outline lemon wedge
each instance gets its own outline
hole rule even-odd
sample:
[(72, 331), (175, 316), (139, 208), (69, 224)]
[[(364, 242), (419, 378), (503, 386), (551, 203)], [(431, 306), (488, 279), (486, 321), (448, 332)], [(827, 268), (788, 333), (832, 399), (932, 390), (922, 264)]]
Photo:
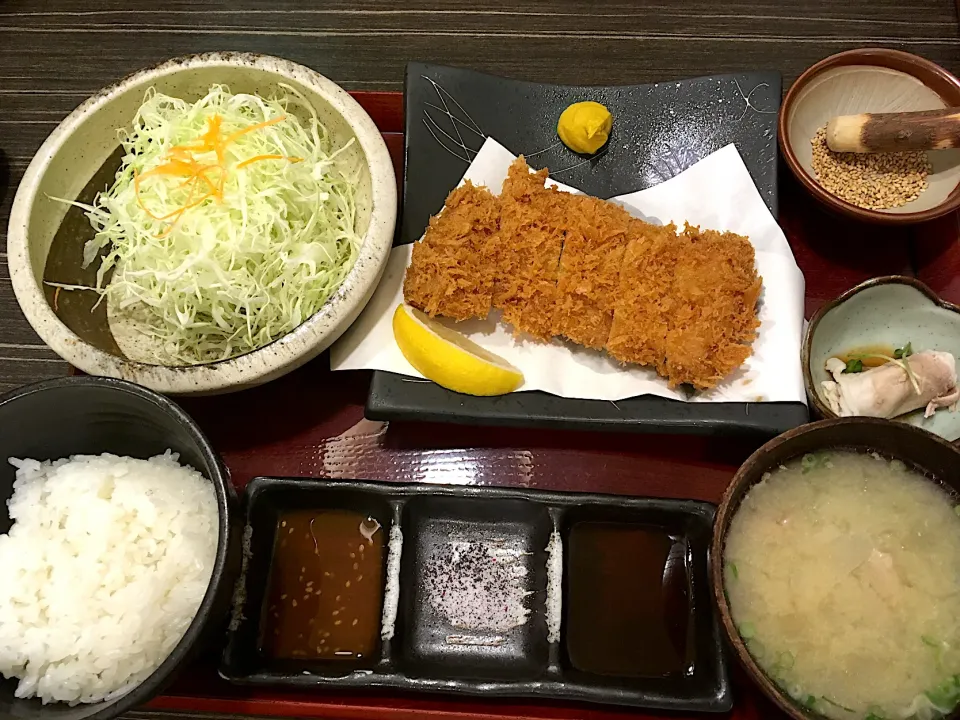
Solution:
[(448, 389), (465, 394), (480, 396), (499, 395), (515, 391), (524, 381), (522, 373), (500, 357), (484, 349), (464, 336), (433, 320), (417, 309), (402, 304), (397, 307), (393, 317), (393, 330), (396, 341), (402, 353), (412, 366), (427, 378)]
[(575, 152), (583, 154), (592, 154), (597, 152), (607, 141), (612, 128), (612, 115), (605, 106), (599, 103), (590, 101), (585, 101), (572, 104), (563, 111), (558, 121), (557, 132), (562, 142), (569, 148)]

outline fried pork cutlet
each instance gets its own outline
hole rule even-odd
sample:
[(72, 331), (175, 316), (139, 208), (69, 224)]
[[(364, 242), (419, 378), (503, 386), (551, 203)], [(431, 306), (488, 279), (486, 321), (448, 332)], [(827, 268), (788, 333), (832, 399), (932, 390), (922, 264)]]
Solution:
[(447, 199), (442, 213), (433, 217), (423, 238), (414, 244), (411, 262), (404, 279), (404, 297), (406, 302), (432, 316), (441, 315), (459, 320), (487, 317), (490, 310), (496, 268), (490, 261), (490, 254), (495, 251), (500, 212), (500, 201), (485, 188), (474, 186), (468, 181), (452, 191)]
[(522, 155), (511, 165), (501, 193), (501, 210), (498, 248), (493, 264), (497, 273), (493, 296), (493, 306), (503, 312), (503, 319), (512, 325), (517, 334), (525, 333), (545, 341), (558, 334), (555, 317), (558, 297), (557, 284), (559, 266), (564, 237), (565, 201), (570, 195), (544, 186), (547, 170), (531, 173)]
[(688, 383), (699, 389), (713, 387), (748, 358), (758, 325), (755, 307), (762, 287), (755, 269), (753, 248), (746, 237), (688, 226), (678, 236), (675, 226), (657, 227), (636, 220), (624, 258), (612, 330), (605, 349), (620, 362), (652, 366), (674, 386)]
[(754, 249), (746, 237), (688, 226), (679, 235), (675, 226), (655, 226), (634, 218), (616, 204), (544, 187), (547, 170), (532, 173), (521, 156), (511, 166), (499, 200), (484, 189), (466, 183), (452, 192), (440, 216), (432, 218), (424, 238), (416, 244), (404, 284), (405, 301), (429, 314), (461, 319), (486, 317), (491, 307), (500, 309), (517, 334), (525, 333), (543, 341), (559, 335), (590, 348), (604, 348), (620, 362), (652, 366), (674, 386), (687, 383), (699, 389), (712, 388), (749, 357), (758, 326), (756, 306), (762, 286), (755, 268)]
[(566, 230), (557, 283), (558, 298), (555, 314), (556, 331), (572, 341), (590, 348), (601, 349), (605, 346), (611, 331), (623, 257), (628, 243), (628, 229), (633, 218), (620, 206), (589, 196), (567, 195), (564, 202)]
[(699, 229), (688, 225), (678, 239), (680, 245), (670, 294), (673, 304), (666, 339), (665, 375), (669, 378), (671, 386), (688, 383), (700, 389), (713, 387), (749, 357), (759, 324), (756, 307), (763, 284), (756, 271), (754, 249), (747, 238), (733, 233)]
[(613, 321), (606, 349), (619, 362), (653, 366), (661, 371), (666, 359), (666, 339), (673, 303), (671, 289), (678, 250), (675, 225), (657, 226), (632, 218), (628, 232), (629, 239), (623, 258), (614, 307)]

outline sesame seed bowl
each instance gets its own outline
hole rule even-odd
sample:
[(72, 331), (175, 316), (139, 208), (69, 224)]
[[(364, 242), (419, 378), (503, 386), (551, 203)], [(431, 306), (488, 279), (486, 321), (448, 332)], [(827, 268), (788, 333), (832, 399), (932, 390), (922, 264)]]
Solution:
[(939, 109), (960, 106), (960, 81), (942, 68), (918, 56), (894, 50), (868, 48), (844, 52), (825, 58), (805, 71), (788, 91), (779, 115), (779, 143), (785, 162), (805, 188), (830, 209), (852, 218), (882, 224), (910, 224), (935, 218), (960, 208), (960, 150), (940, 150), (923, 152), (858, 155), (831, 152), (826, 148), (822, 130), (834, 116), (864, 113), (889, 113)]

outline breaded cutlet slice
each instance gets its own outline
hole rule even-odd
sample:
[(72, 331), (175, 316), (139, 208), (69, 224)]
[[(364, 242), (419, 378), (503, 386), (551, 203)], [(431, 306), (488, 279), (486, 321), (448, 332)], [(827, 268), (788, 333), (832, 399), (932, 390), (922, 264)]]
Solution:
[(526, 333), (541, 340), (547, 340), (557, 334), (555, 320), (558, 270), (564, 237), (564, 220), (561, 214), (565, 193), (543, 186), (547, 176), (547, 169), (532, 174), (522, 155), (511, 165), (500, 196), (501, 207), (498, 249), (493, 258), (496, 274), (493, 295), (493, 306), (503, 312), (503, 319), (513, 327), (516, 334)]
[(688, 225), (678, 239), (681, 248), (678, 254), (670, 293), (673, 305), (665, 341), (666, 355), (663, 373), (668, 377), (671, 386), (688, 383), (699, 389), (711, 388), (738, 367), (750, 356), (759, 325), (756, 308), (763, 282), (756, 272), (754, 248), (746, 237), (732, 233), (704, 230)]
[(628, 240), (628, 229), (633, 218), (620, 206), (589, 196), (569, 195), (563, 202), (567, 228), (560, 263), (557, 286), (558, 296), (555, 319), (557, 332), (572, 341), (590, 348), (601, 349), (606, 345), (613, 321), (615, 301), (620, 280), (621, 267)]
[(407, 303), (433, 316), (441, 315), (459, 320), (485, 317), (490, 313), (495, 269), (489, 255), (495, 250), (501, 202), (484, 187), (473, 186), (468, 180), (450, 193), (440, 214), (431, 218), (424, 237), (414, 244), (411, 261), (404, 279), (404, 298)]
[(678, 247), (675, 225), (657, 226), (631, 218), (614, 307), (613, 321), (605, 349), (619, 362), (653, 366), (659, 370), (666, 363), (666, 338), (673, 306), (671, 291)]

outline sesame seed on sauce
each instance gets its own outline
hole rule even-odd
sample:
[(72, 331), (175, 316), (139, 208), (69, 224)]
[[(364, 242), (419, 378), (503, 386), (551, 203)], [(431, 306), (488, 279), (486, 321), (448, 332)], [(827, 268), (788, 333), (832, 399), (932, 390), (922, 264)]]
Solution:
[[(383, 593), (383, 571), (386, 533), (376, 520), (356, 512), (336, 510), (298, 510), (281, 514), (277, 527), (286, 530), (283, 540), (275, 546), (261, 628), (260, 648), (266, 655), (278, 658), (307, 658), (337, 660), (363, 659), (370, 664), (378, 654)], [(351, 616), (346, 623), (343, 616), (349, 606)], [(368, 582), (359, 582), (366, 574)]]

